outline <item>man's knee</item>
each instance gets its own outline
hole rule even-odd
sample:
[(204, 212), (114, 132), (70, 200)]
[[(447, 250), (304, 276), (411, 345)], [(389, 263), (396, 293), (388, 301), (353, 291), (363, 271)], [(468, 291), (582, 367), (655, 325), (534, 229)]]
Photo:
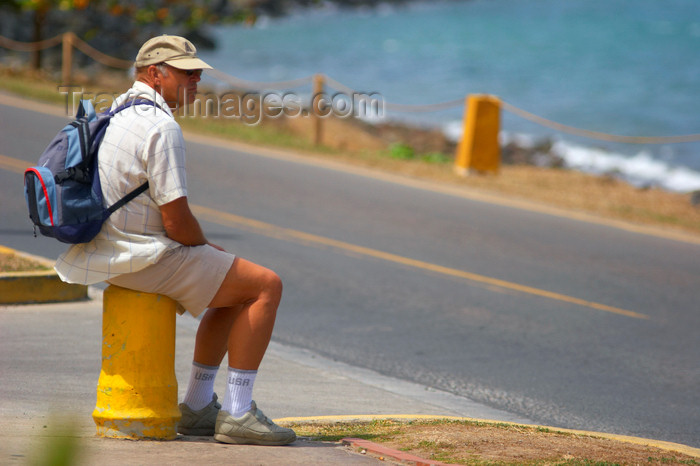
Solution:
[(243, 259), (237, 258), (212, 301), (208, 307), (225, 307), (240, 304), (248, 304), (263, 299), (270, 302), (280, 301), (282, 292), (282, 282), (279, 276), (273, 271)]
[(263, 282), (265, 291), (270, 294), (271, 297), (281, 298), (283, 287), (282, 281), (278, 274), (271, 270), (267, 270)]
[(257, 276), (248, 293), (248, 298), (243, 301), (244, 304), (251, 304), (255, 302), (264, 302), (273, 305), (271, 309), (276, 309), (281, 299), (282, 291), (282, 282), (280, 277), (274, 272), (268, 269), (264, 269)]

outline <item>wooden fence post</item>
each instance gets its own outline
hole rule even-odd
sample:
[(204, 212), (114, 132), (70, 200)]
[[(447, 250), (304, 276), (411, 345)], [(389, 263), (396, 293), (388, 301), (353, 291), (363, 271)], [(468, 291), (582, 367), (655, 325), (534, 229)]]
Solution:
[(62, 84), (70, 84), (72, 77), (73, 37), (73, 32), (67, 32), (63, 34), (62, 45)]
[(322, 116), (318, 114), (318, 110), (316, 106), (317, 99), (323, 94), (324, 88), (324, 78), (322, 74), (316, 74), (313, 78), (312, 103), (312, 110), (313, 125), (314, 145), (318, 146), (322, 143), (323, 135)]

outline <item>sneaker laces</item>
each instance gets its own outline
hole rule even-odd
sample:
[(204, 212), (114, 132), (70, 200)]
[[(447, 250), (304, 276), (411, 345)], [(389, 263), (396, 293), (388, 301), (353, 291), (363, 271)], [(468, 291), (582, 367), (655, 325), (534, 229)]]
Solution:
[(254, 416), (261, 422), (265, 423), (270, 426), (275, 425), (273, 421), (264, 414), (253, 402), (253, 405), (255, 409), (255, 413)]

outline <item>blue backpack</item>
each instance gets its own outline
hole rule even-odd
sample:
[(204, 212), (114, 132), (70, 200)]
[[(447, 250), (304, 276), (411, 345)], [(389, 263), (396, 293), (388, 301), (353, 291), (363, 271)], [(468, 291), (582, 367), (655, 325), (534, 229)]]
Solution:
[(76, 118), (59, 132), (42, 154), (37, 165), (26, 169), (24, 176), (24, 191), (35, 236), (37, 227), (43, 235), (55, 238), (62, 242), (74, 244), (88, 242), (94, 238), (100, 230), (103, 223), (112, 213), (149, 188), (147, 181), (111, 206), (104, 206), (97, 162), (97, 153), (107, 127), (115, 114), (133, 105), (147, 104), (157, 106), (154, 102), (147, 100), (136, 100), (130, 101), (111, 111), (97, 114), (91, 102), (82, 100)]

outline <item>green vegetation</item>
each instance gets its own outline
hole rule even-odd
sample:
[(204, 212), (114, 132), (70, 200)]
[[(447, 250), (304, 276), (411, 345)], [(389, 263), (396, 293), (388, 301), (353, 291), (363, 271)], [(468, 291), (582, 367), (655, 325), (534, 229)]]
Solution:
[(25, 76), (17, 76), (5, 71), (0, 73), (0, 88), (12, 93), (37, 101), (59, 104), (65, 103), (65, 97), (58, 92), (56, 85), (38, 77)]
[(390, 146), (389, 151), (389, 156), (396, 159), (403, 160), (407, 160), (414, 159), (416, 155), (414, 149), (410, 146), (406, 144), (400, 143), (395, 143)]
[[(38, 42), (51, 38), (66, 31), (71, 31), (86, 42), (99, 42), (102, 53), (124, 59), (131, 59), (134, 51), (148, 38), (168, 31), (175, 31), (180, 35), (189, 36), (201, 45), (211, 47), (215, 44), (202, 33), (204, 25), (231, 22), (255, 22), (256, 12), (252, 7), (254, 3), (233, 1), (229, 2), (203, 2), (196, 0), (128, 0), (119, 2), (88, 0), (0, 0), (0, 14), (12, 17), (19, 27), (9, 32), (31, 31), (31, 36), (12, 36), (12, 40)], [(43, 52), (39, 50), (31, 52), (32, 69), (41, 69), (43, 55), (60, 54), (60, 49)]]
[(395, 143), (391, 145), (386, 153), (390, 158), (404, 161), (415, 160), (435, 164), (446, 164), (452, 162), (452, 158), (440, 152), (430, 152), (422, 154), (417, 153), (412, 146), (404, 143)]
[(310, 141), (285, 130), (265, 125), (248, 125), (229, 120), (181, 117), (178, 121), (183, 130), (254, 144), (270, 147), (280, 147), (297, 150), (321, 153), (333, 154), (338, 151), (322, 146), (318, 147), (313, 145)]

